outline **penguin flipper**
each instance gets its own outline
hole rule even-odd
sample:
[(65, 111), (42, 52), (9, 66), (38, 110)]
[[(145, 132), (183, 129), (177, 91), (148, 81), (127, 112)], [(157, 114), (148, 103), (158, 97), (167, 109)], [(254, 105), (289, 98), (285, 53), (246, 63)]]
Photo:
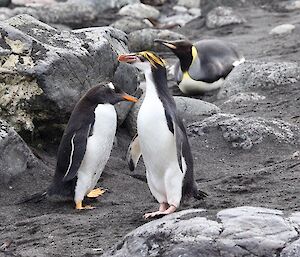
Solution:
[[(91, 127), (89, 125), (82, 128), (72, 133), (72, 137), (71, 135), (69, 144), (72, 146), (67, 148), (68, 149), (67, 154), (69, 155), (64, 157), (68, 159), (68, 164), (65, 168), (65, 172), (62, 180), (65, 182), (71, 180), (77, 176), (78, 168), (79, 170), (82, 160), (83, 160), (86, 149), (88, 135), (89, 135)], [(65, 159), (61, 161), (65, 162)], [(58, 165), (59, 167), (59, 162)]]
[(138, 134), (136, 134), (132, 140), (128, 148), (128, 150), (126, 156), (127, 162), (130, 170), (133, 171), (136, 167), (138, 162), (141, 155), (141, 151), (139, 141)]

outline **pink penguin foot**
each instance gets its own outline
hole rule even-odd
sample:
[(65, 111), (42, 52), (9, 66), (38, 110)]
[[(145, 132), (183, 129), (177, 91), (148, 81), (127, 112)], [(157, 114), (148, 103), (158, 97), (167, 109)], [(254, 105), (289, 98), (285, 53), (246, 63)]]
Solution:
[(167, 207), (168, 205), (166, 203), (160, 204), (160, 206), (159, 211), (148, 213), (144, 214), (144, 219), (153, 218), (157, 217), (158, 218), (162, 216), (164, 216), (175, 212), (177, 208), (175, 206), (171, 205), (170, 205), (168, 209)]

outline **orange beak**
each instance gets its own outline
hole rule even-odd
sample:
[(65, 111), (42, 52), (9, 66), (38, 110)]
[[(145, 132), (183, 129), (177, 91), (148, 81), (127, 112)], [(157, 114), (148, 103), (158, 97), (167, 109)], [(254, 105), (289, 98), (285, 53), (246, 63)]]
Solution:
[(134, 103), (138, 102), (138, 99), (132, 96), (125, 93), (123, 95), (122, 93), (122, 98), (126, 100), (127, 101), (134, 102)]
[(134, 54), (123, 54), (118, 56), (118, 61), (123, 62), (129, 63), (133, 63), (133, 62), (137, 61), (138, 57)]

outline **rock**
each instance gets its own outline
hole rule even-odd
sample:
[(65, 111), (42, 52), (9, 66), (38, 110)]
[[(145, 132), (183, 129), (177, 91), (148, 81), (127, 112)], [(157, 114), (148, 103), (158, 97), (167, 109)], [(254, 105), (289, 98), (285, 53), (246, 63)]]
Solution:
[[(179, 114), (184, 121), (184, 122), (188, 124), (192, 122), (199, 121), (207, 117), (220, 112), (219, 108), (213, 104), (200, 100), (187, 97), (175, 96), (174, 99), (176, 103), (177, 109)], [(137, 126), (137, 117), (139, 110), (144, 98), (144, 94), (139, 100), (139, 102), (134, 104), (133, 108), (130, 111), (126, 119), (126, 126), (130, 132), (131, 136), (135, 135)]]
[(0, 184), (7, 185), (11, 180), (13, 178), (18, 176), (27, 170), (28, 167), (33, 165), (37, 161), (29, 148), (20, 136), (16, 132), (13, 128), (8, 125), (7, 123), (0, 119), (0, 180)]
[(182, 6), (175, 5), (177, 6), (173, 6), (173, 8), (172, 8), (175, 12), (180, 13), (186, 13), (188, 10), (186, 7)]
[(143, 20), (128, 16), (128, 17), (126, 16), (116, 21), (110, 25), (112, 27), (123, 31), (127, 34), (128, 34), (134, 31), (139, 30), (150, 27), (149, 23), (143, 21)]
[(283, 249), (280, 255), (280, 257), (291, 257), (300, 256), (300, 239), (299, 239), (295, 241)]
[[(280, 252), (282, 248), (287, 248), (292, 245), (296, 238), (298, 238), (298, 233), (294, 226), (297, 225), (289, 223), (289, 218), (285, 216), (282, 211), (257, 207), (249, 207), (248, 206), (222, 210), (216, 214), (208, 214), (202, 209), (192, 209), (179, 212), (169, 215), (157, 220), (149, 222), (126, 235), (122, 241), (110, 252), (105, 253), (103, 256), (119, 257), (168, 256), (202, 257), (203, 256), (210, 257), (233, 256), (231, 257), (248, 256), (274, 256)], [(296, 257), (296, 254), (290, 256)]]
[(292, 0), (282, 3), (280, 3), (283, 8), (287, 11), (292, 11), (300, 9), (300, 1), (298, 0)]
[[(175, 25), (179, 25), (182, 27), (184, 26), (191, 21), (196, 18), (197, 18), (199, 13), (195, 14), (191, 14), (187, 12), (188, 13), (177, 13), (177, 14), (165, 17), (161, 17), (159, 21), (160, 21), (160, 23), (171, 26), (177, 24)], [(201, 12), (200, 15), (201, 17)]]
[(141, 0), (141, 3), (149, 5), (158, 6), (164, 5), (163, 4), (167, 1), (165, 0)]
[(11, 1), (12, 0), (0, 0), (0, 7), (6, 7), (10, 5)]
[(270, 62), (248, 61), (236, 67), (235, 67), (226, 79), (218, 94), (218, 98), (221, 99), (243, 92), (253, 92), (260, 91), (273, 90), (277, 87), (282, 87), (282, 90), (300, 81), (300, 68), (297, 63), (277, 62)]
[(151, 6), (140, 3), (136, 3), (138, 4), (134, 4), (125, 6), (119, 10), (118, 14), (121, 15), (126, 16), (130, 16), (138, 18), (151, 18), (156, 19), (159, 17), (160, 13), (157, 9)]
[(216, 129), (222, 136), (224, 140), (230, 143), (233, 148), (240, 148), (245, 150), (249, 150), (256, 145), (264, 143), (268, 138), (274, 142), (296, 145), (300, 144), (300, 128), (295, 125), (279, 120), (274, 119), (252, 118), (253, 117), (246, 118), (231, 114), (224, 114), (220, 113), (207, 118), (202, 121), (193, 123), (187, 127), (193, 136), (194, 135), (203, 136)]
[(271, 36), (272, 35), (274, 34), (278, 35), (283, 34), (288, 34), (292, 32), (295, 28), (295, 26), (291, 24), (283, 24), (278, 26), (277, 26), (270, 31)]
[(116, 0), (87, 0), (83, 1), (79, 0), (69, 0), (64, 2), (54, 2), (54, 4), (48, 5), (41, 5), (26, 7), (18, 7), (10, 10), (10, 17), (20, 14), (27, 14), (32, 16), (39, 20), (48, 24), (63, 24), (69, 26), (73, 28), (77, 28), (86, 26), (97, 20), (99, 15), (109, 9), (115, 8), (119, 8), (130, 3), (138, 3), (138, 0), (124, 0), (120, 1)]
[(184, 7), (191, 8), (200, 8), (201, 0), (178, 0), (177, 5), (186, 6)]
[(213, 104), (200, 100), (187, 97), (177, 96), (175, 96), (174, 99), (176, 103), (177, 108), (180, 115), (187, 123), (198, 121), (204, 119), (204, 117), (210, 116), (212, 115), (220, 112), (220, 108)]
[(15, 5), (19, 5), (30, 6), (30, 5), (34, 6), (43, 5), (49, 5), (54, 4), (57, 2), (54, 0), (12, 0), (12, 3)]
[(206, 26), (211, 29), (226, 26), (228, 25), (241, 24), (246, 22), (246, 20), (233, 10), (231, 7), (220, 6), (215, 8), (208, 13), (206, 17)]
[(200, 17), (201, 15), (201, 9), (199, 8), (190, 8), (188, 11), (190, 14), (196, 17)]
[[(59, 31), (27, 15), (20, 15), (1, 23), (1, 34), (5, 43), (1, 45), (6, 53), (1, 55), (0, 92), (0, 115), (15, 126), (16, 130), (34, 130), (41, 126), (47, 129), (67, 121), (67, 119), (75, 104), (86, 91), (98, 82), (114, 79), (115, 73), (119, 79), (115, 78), (121, 87), (125, 85), (124, 77), (118, 75), (118, 66), (117, 55), (128, 51), (126, 46), (127, 40), (126, 35), (121, 31), (108, 27), (92, 28), (70, 31)], [(137, 84), (134, 80), (136, 72), (134, 68), (126, 67), (125, 70), (127, 75), (132, 78), (130, 86), (126, 85), (132, 94), (135, 90)]]
[(141, 30), (135, 31), (129, 34), (128, 39), (128, 46), (130, 50), (134, 52), (139, 51), (147, 50), (156, 51), (165, 51), (165, 49), (162, 45), (154, 43), (154, 39), (160, 39), (173, 40), (186, 39), (185, 36), (184, 36), (180, 34), (169, 30), (161, 29), (143, 29)]
[(0, 21), (5, 20), (15, 15), (13, 14), (11, 9), (3, 7), (1, 8), (0, 9)]

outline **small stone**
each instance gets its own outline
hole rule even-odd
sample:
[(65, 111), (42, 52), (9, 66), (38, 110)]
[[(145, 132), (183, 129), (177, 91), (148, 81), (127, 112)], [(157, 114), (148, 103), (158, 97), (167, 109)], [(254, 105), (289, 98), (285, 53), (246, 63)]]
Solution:
[(184, 6), (188, 8), (192, 8), (197, 7), (195, 8), (200, 8), (201, 0), (178, 0), (177, 5)]
[(286, 10), (291, 11), (297, 10), (300, 9), (300, 1), (288, 1), (285, 6), (284, 6)]
[(277, 35), (284, 34), (288, 34), (292, 32), (295, 28), (295, 25), (289, 24), (283, 24), (278, 26), (277, 26), (270, 31), (271, 36), (272, 35), (276, 34)]
[(166, 1), (167, 0), (141, 0), (141, 3), (154, 6), (159, 6), (163, 5)]
[(216, 28), (225, 26), (229, 25), (245, 23), (245, 19), (235, 12), (231, 7), (219, 6), (210, 11), (207, 15), (206, 20), (206, 26), (209, 28)]
[(189, 10), (185, 7), (183, 6), (177, 6), (177, 5), (173, 7), (173, 10), (177, 12), (178, 13), (185, 13)]
[(200, 17), (201, 15), (201, 9), (199, 8), (190, 8), (188, 11), (190, 14), (196, 17)]
[(138, 4), (134, 4), (125, 6), (119, 10), (119, 15), (136, 17), (139, 18), (151, 18), (156, 19), (159, 17), (160, 13), (157, 9), (151, 6), (140, 3), (136, 3)]

